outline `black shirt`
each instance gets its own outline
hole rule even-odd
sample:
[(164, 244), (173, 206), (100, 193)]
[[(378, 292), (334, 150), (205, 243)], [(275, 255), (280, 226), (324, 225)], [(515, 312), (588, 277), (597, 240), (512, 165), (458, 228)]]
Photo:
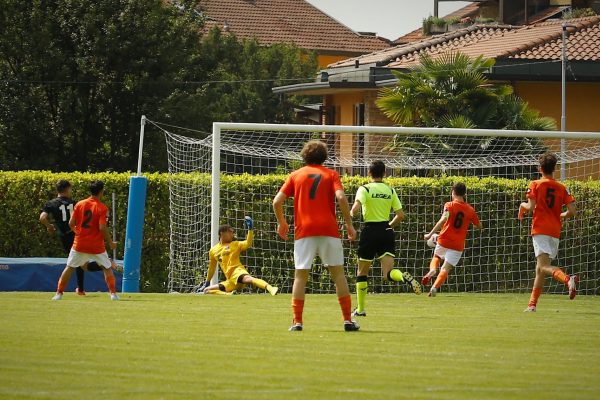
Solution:
[(42, 211), (43, 211), (51, 215), (54, 221), (54, 225), (61, 236), (71, 233), (69, 222), (72, 213), (76, 202), (70, 198), (62, 197), (56, 197), (46, 203)]

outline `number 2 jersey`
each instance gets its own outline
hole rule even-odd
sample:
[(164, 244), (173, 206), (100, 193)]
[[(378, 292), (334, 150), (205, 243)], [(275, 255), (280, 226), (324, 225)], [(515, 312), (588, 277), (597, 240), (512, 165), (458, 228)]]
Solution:
[(464, 250), (468, 230), (471, 224), (479, 225), (480, 221), (476, 212), (472, 206), (465, 202), (454, 200), (444, 205), (444, 214), (449, 215), (442, 228), (437, 241), (439, 245), (452, 250), (460, 251)]
[(531, 235), (547, 235), (556, 238), (560, 238), (562, 224), (560, 216), (563, 206), (571, 203), (575, 200), (566, 187), (561, 183), (551, 178), (543, 178), (531, 182), (527, 194), (527, 198), (535, 200), (536, 204), (533, 213), (533, 217)]
[(108, 213), (108, 207), (95, 197), (90, 197), (77, 203), (73, 213), (73, 218), (75, 222), (75, 238), (73, 248), (76, 252), (91, 254), (103, 254), (106, 250), (103, 233), (100, 230), (100, 223), (107, 225)]
[(294, 197), (294, 214), (295, 236), (296, 241), (305, 237), (319, 236), (340, 237), (335, 208), (335, 192), (343, 189), (338, 173), (335, 171), (320, 165), (308, 165), (291, 173), (280, 190), (288, 197)]
[(70, 218), (76, 202), (70, 198), (60, 196), (48, 201), (44, 206), (42, 210), (52, 216), (53, 220), (53, 224), (60, 236), (65, 236), (72, 232), (69, 223)]

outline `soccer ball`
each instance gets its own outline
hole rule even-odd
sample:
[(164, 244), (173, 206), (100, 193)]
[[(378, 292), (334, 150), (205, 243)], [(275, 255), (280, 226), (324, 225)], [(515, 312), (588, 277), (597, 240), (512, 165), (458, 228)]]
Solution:
[(431, 248), (435, 248), (435, 247), (437, 243), (438, 235), (439, 234), (435, 233), (427, 240), (427, 245)]

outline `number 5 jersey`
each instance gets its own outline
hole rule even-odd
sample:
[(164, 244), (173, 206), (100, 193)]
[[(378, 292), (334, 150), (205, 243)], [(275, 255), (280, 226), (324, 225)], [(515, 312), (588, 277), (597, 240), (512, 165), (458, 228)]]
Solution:
[(562, 225), (560, 215), (564, 206), (575, 200), (566, 187), (561, 183), (551, 178), (545, 177), (538, 180), (532, 181), (527, 192), (527, 198), (536, 201), (535, 207), (533, 211), (533, 217), (531, 235), (547, 235), (556, 238), (560, 238), (561, 227)]

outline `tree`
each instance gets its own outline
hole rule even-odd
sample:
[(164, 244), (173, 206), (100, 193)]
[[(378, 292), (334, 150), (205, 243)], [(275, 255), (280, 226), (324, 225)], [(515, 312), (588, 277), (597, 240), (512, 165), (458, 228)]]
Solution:
[[(279, 78), (309, 78), (317, 70), (314, 57), (293, 46), (281, 45), (260, 48), (255, 41), (245, 41), (214, 31), (202, 39), (203, 18), (196, 10), (198, 0), (167, 2), (160, 0), (109, 0), (98, 2), (90, 0), (25, 1), (0, 0), (0, 169), (48, 169), (58, 171), (132, 170), (136, 165), (140, 115), (145, 114), (154, 119), (209, 131), (214, 120), (260, 122), (287, 122), (292, 118), (269, 88)], [(164, 137), (149, 129), (145, 145), (144, 168), (149, 170), (164, 169), (166, 165)]]
[[(423, 54), (420, 59), (420, 65), (408, 72), (393, 71), (398, 80), (395, 87), (382, 89), (376, 105), (395, 123), (404, 126), (498, 129), (551, 130), (557, 129), (554, 120), (547, 117), (540, 117), (538, 112), (529, 108), (526, 102), (514, 95), (511, 86), (490, 83), (484, 73), (494, 65), (494, 60), (480, 57), (472, 59), (462, 53), (448, 52), (435, 59)], [(397, 136), (393, 146), (408, 153), (417, 154), (452, 154), (456, 156), (463, 154), (475, 155), (492, 152), (495, 146), (501, 146), (503, 151), (526, 152), (537, 151), (539, 143), (526, 140), (514, 141), (507, 147), (503, 139), (476, 138), (472, 139), (445, 137), (403, 137)]]

